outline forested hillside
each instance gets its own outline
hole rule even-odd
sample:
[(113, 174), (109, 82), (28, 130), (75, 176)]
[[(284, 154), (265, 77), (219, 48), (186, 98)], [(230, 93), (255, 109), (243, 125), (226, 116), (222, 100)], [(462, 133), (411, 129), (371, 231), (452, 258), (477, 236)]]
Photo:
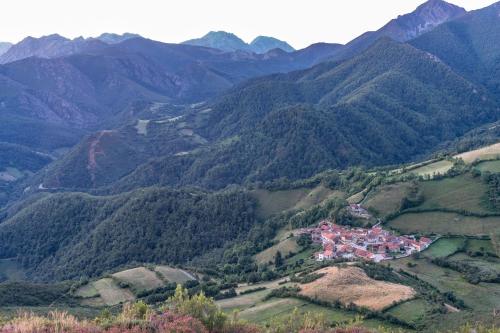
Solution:
[(255, 200), (246, 193), (239, 191), (228, 191), (214, 194), (192, 190), (172, 190), (161, 188), (150, 188), (112, 197), (97, 197), (76, 193), (61, 193), (42, 198), (20, 210), (16, 215), (0, 225), (0, 250), (1, 258), (17, 257), (34, 280), (56, 280), (98, 275), (108, 270), (133, 262), (184, 263), (213, 249), (223, 247), (228, 242), (244, 236), (258, 220), (255, 211)]
[(499, 115), (497, 102), (488, 90), (467, 80), (431, 55), (404, 44), (400, 44), (386, 39), (381, 41), (361, 55), (342, 63), (324, 63), (305, 71), (256, 79), (237, 88), (213, 104), (205, 125), (196, 127), (195, 132), (214, 143), (205, 149), (192, 151), (181, 156), (168, 156), (151, 160), (114, 185), (114, 190), (121, 190), (154, 184), (177, 185), (196, 184), (211, 188), (220, 188), (228, 184), (271, 180), (282, 177), (300, 179), (329, 168), (344, 168), (350, 165), (363, 165), (370, 166), (405, 162), (431, 152), (439, 143), (457, 138), (475, 127), (497, 120)]

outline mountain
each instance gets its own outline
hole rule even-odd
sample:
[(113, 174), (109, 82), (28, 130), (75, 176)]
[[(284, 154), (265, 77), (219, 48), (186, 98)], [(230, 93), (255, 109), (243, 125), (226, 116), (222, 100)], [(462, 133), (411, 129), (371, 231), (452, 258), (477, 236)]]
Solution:
[[(383, 39), (359, 56), (341, 63), (327, 62), (306, 70), (257, 78), (238, 86), (212, 103), (206, 104), (187, 112), (180, 118), (152, 120), (145, 128), (151, 129), (151, 137), (137, 133), (129, 137), (131, 129), (121, 131), (115, 138), (127, 136), (129, 142), (140, 139), (161, 142), (172, 150), (159, 151), (136, 158), (128, 151), (126, 160), (133, 162), (124, 169), (119, 165), (122, 158), (110, 159), (118, 147), (131, 145), (101, 142), (92, 177), (86, 164), (90, 143), (84, 145), (79, 154), (76, 150), (44, 173), (42, 182), (45, 187), (80, 188), (93, 188), (105, 186), (113, 193), (156, 184), (172, 186), (196, 185), (208, 188), (222, 188), (230, 184), (272, 180), (280, 178), (301, 179), (330, 168), (344, 168), (355, 165), (372, 166), (405, 162), (428, 153), (441, 142), (453, 139), (480, 125), (497, 120), (499, 113), (498, 104), (486, 89), (467, 80), (431, 55), (408, 45)], [(108, 170), (121, 170), (110, 174)]]
[(222, 31), (211, 31), (201, 38), (189, 40), (182, 43), (183, 44), (199, 46), (214, 48), (228, 52), (241, 51), (251, 51), (249, 45), (242, 40), (234, 34)]
[(8, 50), (12, 45), (11, 43), (5, 42), (0, 42), (0, 56), (7, 52)]
[(127, 33), (122, 34), (108, 33), (104, 33), (102, 34), (95, 39), (97, 39), (108, 44), (117, 44), (129, 39), (136, 38), (140, 38), (141, 36), (137, 34)]
[(266, 53), (271, 50), (276, 49), (280, 49), (286, 52), (292, 52), (296, 50), (286, 42), (272, 37), (262, 36), (257, 36), (250, 44), (252, 51), (259, 54)]
[(488, 7), (470, 12), (455, 20), (442, 25), (432, 31), (410, 42), (414, 46), (432, 54), (442, 61), (470, 79), (482, 83), (487, 86), (500, 97), (500, 43), (496, 42), (500, 39), (500, 1)]
[[(277, 72), (286, 72), (311, 66), (317, 61), (331, 56), (340, 46), (328, 44), (314, 45), (306, 49), (291, 53), (275, 50), (263, 55), (244, 53), (229, 53), (214, 49), (185, 45), (167, 44), (140, 38), (132, 38), (118, 44), (109, 45), (97, 40), (99, 47), (90, 51), (47, 59), (32, 57), (0, 65), (0, 143), (13, 144), (23, 149), (2, 151), (8, 145), (0, 145), (0, 155), (15, 154), (9, 158), (17, 164), (29, 150), (35, 156), (40, 153), (58, 156), (61, 149), (74, 146), (85, 135), (97, 130), (118, 128), (140, 117), (144, 119), (173, 116), (171, 111), (179, 104), (197, 103), (213, 97), (250, 78)], [(132, 158), (125, 168), (116, 168), (117, 174), (137, 163)], [(0, 165), (0, 173), (7, 167), (17, 167), (12, 164)], [(39, 164), (31, 164), (37, 168), (27, 169), (33, 173), (40, 169)], [(19, 163), (18, 170), (26, 170)], [(192, 143), (187, 143), (186, 148), (192, 147)], [(51, 159), (43, 158), (46, 163)], [(35, 44), (44, 44), (40, 40)]]
[(212, 31), (198, 39), (194, 39), (183, 42), (183, 44), (193, 45), (213, 48), (229, 52), (240, 51), (253, 52), (257, 54), (264, 54), (274, 49), (279, 49), (288, 52), (293, 52), (294, 50), (288, 43), (272, 37), (263, 36), (259, 36), (253, 40), (250, 44), (248, 44), (234, 34), (222, 31)]
[(85, 39), (81, 37), (71, 40), (56, 34), (55, 34), (39, 38), (27, 37), (20, 42), (14, 45), (4, 54), (0, 56), (0, 64), (3, 64), (31, 57), (52, 58), (71, 55), (76, 53), (91, 52), (104, 48), (107, 44), (95, 39)]
[(462, 16), (466, 13), (465, 9), (441, 0), (430, 0), (419, 6), (414, 12), (397, 17), (378, 30), (373, 32), (367, 32), (348, 43), (345, 46), (334, 58), (337, 59), (345, 59), (360, 53), (382, 37), (387, 37), (400, 42), (405, 42), (417, 37), (433, 29), (443, 23), (453, 20)]

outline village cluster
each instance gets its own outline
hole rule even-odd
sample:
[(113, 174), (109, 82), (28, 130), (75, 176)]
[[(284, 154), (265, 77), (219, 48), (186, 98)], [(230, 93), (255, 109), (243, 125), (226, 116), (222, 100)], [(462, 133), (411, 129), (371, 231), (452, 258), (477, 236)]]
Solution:
[[(352, 228), (335, 224), (328, 220), (324, 220), (315, 228), (305, 229), (304, 232), (310, 232), (313, 242), (322, 244), (323, 249), (315, 254), (316, 260), (321, 261), (339, 258), (350, 259), (359, 259), (376, 262), (406, 256), (416, 252), (420, 252), (429, 246), (432, 242), (430, 238), (422, 237), (418, 240), (413, 236), (397, 236), (386, 230), (384, 230), (378, 225), (368, 229), (364, 228)], [(360, 210), (363, 208), (357, 207), (350, 208)]]

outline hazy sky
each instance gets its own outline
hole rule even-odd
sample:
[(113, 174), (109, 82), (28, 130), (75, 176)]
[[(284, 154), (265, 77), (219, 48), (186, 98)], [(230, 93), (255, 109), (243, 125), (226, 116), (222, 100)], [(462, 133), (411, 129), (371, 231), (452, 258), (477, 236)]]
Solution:
[[(0, 4), (1, 15), (0, 24), (0, 40), (16, 42), (29, 35), (37, 37), (53, 33), (58, 33), (67, 37), (87, 36), (96, 36), (103, 32), (135, 32), (152, 39), (168, 42), (178, 42), (203, 35), (210, 30), (223, 30), (233, 32), (248, 42), (258, 35), (267, 35), (286, 40), (297, 49), (318, 41), (344, 43), (368, 30), (376, 30), (397, 15), (412, 11), (425, 0), (223, 0), (50, 0), (2, 0)], [(487, 6), (496, 0), (451, 0), (451, 2), (470, 10)]]

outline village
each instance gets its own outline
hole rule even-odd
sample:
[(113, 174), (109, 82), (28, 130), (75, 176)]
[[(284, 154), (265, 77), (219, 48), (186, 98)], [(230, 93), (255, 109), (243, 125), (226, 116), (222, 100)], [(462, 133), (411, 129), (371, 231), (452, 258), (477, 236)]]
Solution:
[[(422, 237), (417, 240), (415, 236), (397, 236), (389, 231), (385, 230), (378, 224), (370, 228), (353, 228), (336, 224), (329, 220), (322, 220), (316, 228), (303, 229), (303, 233), (311, 233), (312, 242), (322, 244), (323, 249), (315, 254), (316, 260), (320, 261), (336, 259), (340, 258), (350, 260), (355, 260), (359, 259), (369, 261), (377, 262), (407, 256), (425, 249), (433, 242), (430, 238)], [(350, 205), (349, 209), (352, 215), (364, 218), (368, 218), (370, 214), (359, 205)]]

